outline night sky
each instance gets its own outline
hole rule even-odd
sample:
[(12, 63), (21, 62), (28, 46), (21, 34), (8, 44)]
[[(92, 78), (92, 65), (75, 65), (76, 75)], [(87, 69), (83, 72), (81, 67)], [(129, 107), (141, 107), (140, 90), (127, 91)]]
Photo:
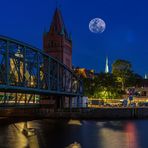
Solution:
[[(65, 24), (68, 31), (72, 33), (73, 47), (73, 65), (81, 67), (85, 67), (89, 69), (95, 69), (97, 72), (104, 71), (105, 67), (105, 59), (107, 55), (109, 59), (110, 71), (112, 62), (117, 59), (124, 59), (129, 61), (132, 63), (134, 71), (144, 76), (145, 73), (148, 73), (148, 6), (148, 2), (145, 0), (140, 1), (140, 0), (89, 0), (59, 0), (58, 2), (60, 5)], [(54, 11), (56, 7), (56, 0), (1, 0), (0, 17), (0, 34), (14, 38), (28, 43), (42, 49), (42, 36), (45, 27), (48, 31), (53, 15)], [(97, 17), (102, 18), (106, 23), (106, 30), (101, 34), (95, 34), (90, 32), (88, 26), (90, 20)]]

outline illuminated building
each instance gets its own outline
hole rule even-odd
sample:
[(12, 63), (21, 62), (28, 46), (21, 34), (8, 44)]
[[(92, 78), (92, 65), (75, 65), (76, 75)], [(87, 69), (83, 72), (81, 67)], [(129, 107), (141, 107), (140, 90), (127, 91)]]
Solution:
[[(16, 70), (16, 66), (14, 66), (18, 63), (17, 62), (15, 59), (11, 58), (10, 61), (10, 75), (13, 77), (14, 81), (12, 82), (16, 83), (20, 82), (19, 78), (20, 80), (18, 72)], [(29, 86), (34, 87), (35, 85), (35, 77), (29, 73), (27, 69), (26, 68), (25, 77), (26, 81)], [(19, 69), (18, 69), (20, 73), (21, 76), (23, 76), (23, 66), (24, 68), (23, 62), (24, 61), (20, 60), (19, 65)], [(23, 55), (19, 49), (15, 54), (15, 57), (22, 59), (23, 59)], [(27, 67), (27, 64), (26, 65)]]
[(147, 97), (148, 100), (148, 79), (143, 79), (140, 84), (136, 87), (135, 88), (135, 92), (136, 94), (135, 95), (139, 97)]
[(95, 72), (92, 68), (92, 70), (89, 70), (85, 68), (74, 68), (74, 72), (80, 77), (85, 78), (94, 78), (95, 74)]
[[(11, 85), (21, 86), (21, 82), (23, 78), (23, 70), (24, 66), (23, 62), (23, 55), (19, 49), (15, 54), (14, 53), (15, 58), (10, 58), (10, 72), (11, 82), (10, 80)], [(11, 93), (0, 92), (0, 102), (2, 103), (6, 102), (4, 103), (37, 103), (38, 100), (39, 102), (39, 95), (31, 94), (15, 93), (11, 92)], [(26, 82), (29, 87), (35, 87), (36, 85), (35, 76), (29, 73), (30, 72), (26, 69), (26, 71), (24, 75)], [(26, 62), (26, 66), (27, 68), (27, 64)], [(15, 66), (18, 64), (19, 66)], [(17, 67), (17, 69), (15, 68)]]

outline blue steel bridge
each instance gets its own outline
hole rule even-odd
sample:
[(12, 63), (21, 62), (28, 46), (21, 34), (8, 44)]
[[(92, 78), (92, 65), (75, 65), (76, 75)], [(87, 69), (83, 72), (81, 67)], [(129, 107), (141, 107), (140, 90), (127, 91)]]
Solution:
[(83, 95), (82, 81), (76, 76), (74, 72), (65, 65), (59, 61), (48, 55), (41, 50), (22, 42), (4, 36), (0, 36), (0, 104), (11, 103), (25, 103), (36, 102), (35, 98), (36, 99), (43, 99), (39, 96), (46, 96), (47, 100), (49, 96), (53, 96), (74, 97), (79, 97)]

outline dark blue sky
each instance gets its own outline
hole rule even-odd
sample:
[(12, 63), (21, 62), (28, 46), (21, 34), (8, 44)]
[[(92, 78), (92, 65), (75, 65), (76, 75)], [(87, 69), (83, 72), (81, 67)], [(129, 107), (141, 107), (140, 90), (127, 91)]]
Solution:
[[(105, 57), (108, 56), (109, 58), (110, 69), (113, 61), (117, 59), (125, 59), (131, 61), (134, 71), (142, 75), (148, 72), (148, 8), (147, 10), (148, 2), (145, 0), (101, 0), (58, 0), (61, 5), (61, 9), (65, 24), (68, 31), (72, 32), (73, 46), (73, 64), (76, 66), (85, 67), (90, 69), (94, 69), (98, 72), (100, 71), (104, 71), (105, 65)], [(42, 48), (42, 34), (45, 26), (48, 30), (51, 22), (51, 21), (56, 5), (55, 0), (5, 0), (1, 2), (0, 17), (1, 18), (0, 25), (0, 34), (8, 36), (28, 43), (40, 48)], [(89, 21), (95, 17), (99, 17), (103, 19), (106, 23), (106, 29), (104, 33), (100, 34), (94, 34), (89, 31), (88, 27)]]

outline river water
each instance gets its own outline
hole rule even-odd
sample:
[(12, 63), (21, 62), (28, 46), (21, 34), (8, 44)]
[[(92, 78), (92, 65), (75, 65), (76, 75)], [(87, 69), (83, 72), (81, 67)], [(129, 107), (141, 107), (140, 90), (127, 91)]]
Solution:
[(82, 148), (148, 148), (148, 136), (147, 138), (148, 130), (148, 120), (121, 120), (111, 121), (99, 120), (95, 121), (83, 120), (82, 121), (76, 120), (66, 121), (68, 120), (53, 120), (45, 119), (43, 120), (37, 120), (25, 122), (21, 122), (7, 125), (0, 125), (0, 148), (57, 148), (64, 148), (68, 147), (72, 143), (76, 142), (80, 144)]

